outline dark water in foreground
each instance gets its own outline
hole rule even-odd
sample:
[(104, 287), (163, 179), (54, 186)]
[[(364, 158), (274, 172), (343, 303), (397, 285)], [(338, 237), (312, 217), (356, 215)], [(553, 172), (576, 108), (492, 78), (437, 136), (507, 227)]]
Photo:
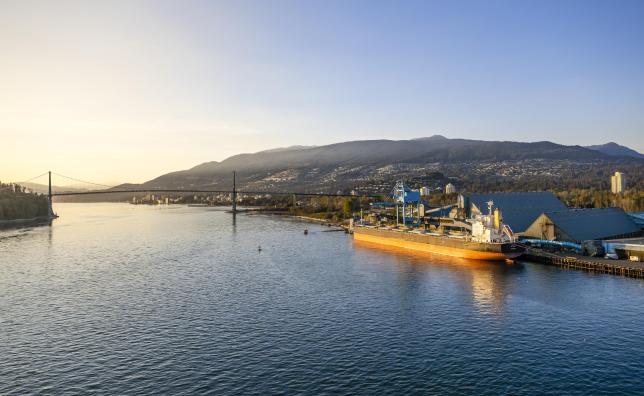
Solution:
[(462, 393), (479, 394), (644, 393), (644, 281), (565, 270), (533, 264), (480, 263), (418, 255), (357, 245), (344, 233), (324, 232), (324, 227), (276, 218), (238, 215), (234, 224), (230, 214), (204, 208), (170, 207), (159, 208), (114, 204), (57, 204), (61, 216), (53, 226), (0, 232), (0, 394), (52, 393), (169, 394), (311, 394)]

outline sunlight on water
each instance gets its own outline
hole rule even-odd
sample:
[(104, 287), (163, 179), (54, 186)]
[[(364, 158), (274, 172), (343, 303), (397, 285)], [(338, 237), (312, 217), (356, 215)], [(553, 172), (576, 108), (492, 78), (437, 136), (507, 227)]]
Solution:
[(188, 393), (337, 393), (360, 394), (427, 392), (488, 393), (638, 393), (642, 388), (644, 345), (644, 281), (561, 269), (528, 263), (492, 263), (471, 261), (353, 242), (350, 236), (319, 226), (271, 216), (230, 215), (222, 209), (116, 204), (57, 204), (59, 219), (50, 227), (0, 231), (0, 377), (0, 394), (53, 393), (175, 394)]

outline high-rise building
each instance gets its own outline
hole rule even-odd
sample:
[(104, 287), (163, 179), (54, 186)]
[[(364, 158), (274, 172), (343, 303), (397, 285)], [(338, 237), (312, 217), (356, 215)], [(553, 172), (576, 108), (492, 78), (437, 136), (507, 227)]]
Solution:
[(421, 187), (420, 190), (420, 195), (423, 196), (428, 196), (430, 195), (430, 191), (429, 187)]
[(626, 183), (624, 174), (620, 172), (614, 172), (616, 173), (612, 176), (611, 177), (611, 189), (612, 193), (616, 194), (620, 194), (624, 192), (626, 188)]
[(445, 193), (448, 194), (454, 193), (456, 192), (456, 188), (452, 183), (448, 183), (445, 187)]

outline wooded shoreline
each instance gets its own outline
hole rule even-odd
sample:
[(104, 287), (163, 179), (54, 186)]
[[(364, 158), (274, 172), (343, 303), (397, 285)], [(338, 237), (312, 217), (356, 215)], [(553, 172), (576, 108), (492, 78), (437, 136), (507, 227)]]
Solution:
[(50, 225), (53, 219), (52, 217), (44, 216), (33, 217), (35, 218), (22, 219), (0, 220), (0, 229), (20, 228), (25, 227)]

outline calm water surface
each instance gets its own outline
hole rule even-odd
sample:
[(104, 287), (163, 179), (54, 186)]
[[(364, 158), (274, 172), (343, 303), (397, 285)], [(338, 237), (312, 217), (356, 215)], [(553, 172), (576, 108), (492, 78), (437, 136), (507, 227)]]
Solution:
[(644, 282), (640, 280), (570, 271), (528, 263), (479, 263), (354, 244), (349, 236), (319, 226), (278, 218), (230, 214), (207, 208), (133, 206), (125, 204), (57, 204), (60, 217), (53, 226), (0, 232), (0, 394), (54, 393), (165, 394), (400, 394), (425, 393), (520, 394), (635, 394), (644, 392)]

